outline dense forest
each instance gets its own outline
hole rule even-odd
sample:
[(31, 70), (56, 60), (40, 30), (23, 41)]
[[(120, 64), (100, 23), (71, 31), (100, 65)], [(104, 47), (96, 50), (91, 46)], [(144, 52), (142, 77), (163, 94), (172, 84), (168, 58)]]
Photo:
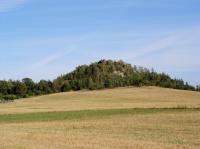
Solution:
[(196, 91), (200, 91), (200, 86), (194, 87), (185, 82), (181, 79), (173, 79), (168, 75), (164, 73), (158, 73), (153, 70), (154, 69), (150, 70), (146, 68), (141, 67), (133, 66), (122, 61), (102, 60), (101, 61), (87, 65), (78, 66), (74, 71), (67, 74), (63, 75), (52, 81), (48, 80), (42, 80), (36, 83), (31, 78), (25, 78), (20, 81), (19, 80), (15, 81), (11, 80), (7, 81), (4, 80), (0, 81), (0, 101), (4, 102), (20, 98), (24, 98), (34, 96), (47, 94), (54, 93), (71, 91), (71, 90), (75, 91), (85, 89), (94, 90), (99, 89), (119, 87), (132, 86), (156, 86), (168, 88)]

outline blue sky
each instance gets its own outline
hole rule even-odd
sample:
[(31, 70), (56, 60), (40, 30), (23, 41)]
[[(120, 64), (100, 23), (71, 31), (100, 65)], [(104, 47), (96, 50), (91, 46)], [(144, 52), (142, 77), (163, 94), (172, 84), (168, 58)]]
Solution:
[(30, 77), (37, 81), (41, 79), (54, 79), (59, 75), (73, 70), (77, 65), (86, 64), (103, 59), (112, 59), (116, 60), (121, 59), (129, 63), (154, 69), (160, 72), (165, 72), (176, 78), (182, 78), (195, 86), (200, 83), (200, 62), (199, 58), (200, 54), (200, 0), (58, 0), (54, 1), (44, 0), (0, 0), (0, 79), (21, 79), (25, 77)]

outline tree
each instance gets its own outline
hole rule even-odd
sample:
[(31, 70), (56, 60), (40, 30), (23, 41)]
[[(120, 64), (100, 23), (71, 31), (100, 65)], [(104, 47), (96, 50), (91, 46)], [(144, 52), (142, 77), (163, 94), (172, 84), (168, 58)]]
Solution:
[(200, 85), (198, 85), (197, 84), (196, 91), (200, 92)]
[(66, 92), (72, 90), (72, 88), (69, 82), (68, 81), (64, 83), (61, 88), (61, 92)]
[(200, 84), (196, 88), (187, 83), (180, 79), (173, 79), (168, 75), (164, 73), (158, 73), (153, 70), (148, 69), (143, 67), (133, 67), (129, 64), (122, 61), (102, 60), (101, 61), (87, 65), (78, 66), (75, 70), (67, 74), (60, 76), (52, 82), (50, 81), (42, 80), (38, 83), (34, 83), (33, 79), (25, 78), (20, 81), (11, 81), (13, 80), (5, 81), (0, 81), (0, 100), (19, 98), (28, 96), (46, 94), (60, 92), (64, 92), (72, 90), (90, 89), (90, 90), (107, 88), (120, 87), (131, 86), (129, 85), (136, 86), (151, 86), (153, 85), (163, 87), (196, 91), (200, 91)]
[(16, 81), (14, 84), (14, 91), (15, 95), (19, 96), (20, 97), (24, 97), (25, 96), (27, 92), (27, 88), (26, 84), (19, 81)]
[(13, 87), (14, 87), (11, 81), (0, 81), (0, 93), (2, 93), (4, 95), (11, 94), (13, 91)]
[(22, 82), (26, 85), (27, 89), (27, 94), (31, 96), (34, 95), (35, 88), (35, 84), (32, 79), (28, 78), (24, 78), (23, 80), (22, 78)]
[(0, 103), (4, 98), (3, 99), (4, 96), (1, 92), (0, 94)]
[(51, 81), (41, 80), (38, 84), (38, 90), (40, 94), (43, 94), (52, 93), (52, 89), (53, 83)]
[(90, 79), (89, 77), (88, 82), (88, 89), (93, 90), (95, 89), (95, 85), (91, 77)]

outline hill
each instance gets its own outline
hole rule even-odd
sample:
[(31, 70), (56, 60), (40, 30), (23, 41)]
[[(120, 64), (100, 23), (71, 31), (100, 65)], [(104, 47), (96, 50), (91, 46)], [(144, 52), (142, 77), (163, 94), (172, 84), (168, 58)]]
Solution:
[(173, 79), (168, 75), (164, 73), (158, 73), (153, 70), (154, 69), (150, 70), (146, 68), (141, 67), (133, 66), (122, 61), (102, 60), (101, 61), (93, 63), (89, 65), (83, 65), (78, 67), (72, 72), (65, 75), (59, 77), (55, 80), (54, 81), (54, 87), (55, 87), (57, 91), (63, 91), (61, 92), (72, 90), (90, 89), (91, 90), (107, 88), (121, 87), (132, 86), (158, 86), (162, 87), (178, 89), (187, 90), (195, 90), (195, 88), (187, 83), (186, 81), (186, 83), (181, 79)]
[(69, 111), (84, 110), (103, 109), (107, 109), (130, 108), (170, 108), (185, 107), (189, 108), (200, 107), (200, 93), (198, 92), (185, 91), (181, 90), (163, 88), (155, 87), (130, 87), (126, 88), (121, 88), (100, 90), (90, 91), (81, 91), (61, 93), (35, 97), (27, 99), (21, 99), (14, 102), (4, 104), (0, 104), (0, 114), (22, 113), (33, 112), (40, 112), (61, 111)]
[(173, 79), (168, 75), (164, 73), (158, 73), (153, 70), (149, 70), (145, 68), (141, 67), (132, 66), (122, 61), (102, 60), (101, 61), (93, 63), (89, 65), (84, 65), (78, 66), (75, 70), (71, 72), (61, 76), (54, 80), (53, 82), (49, 80), (42, 80), (36, 83), (30, 78), (25, 78), (20, 81), (19, 80), (15, 81), (11, 80), (7, 81), (0, 81), (0, 101), (5, 102), (19, 98), (25, 98), (35, 96), (62, 92), (82, 90), (86, 89), (89, 90), (95, 90), (100, 89), (120, 87), (135, 86), (139, 87), (144, 86), (156, 86), (175, 89), (188, 90), (195, 91), (200, 89), (192, 86), (180, 79)]

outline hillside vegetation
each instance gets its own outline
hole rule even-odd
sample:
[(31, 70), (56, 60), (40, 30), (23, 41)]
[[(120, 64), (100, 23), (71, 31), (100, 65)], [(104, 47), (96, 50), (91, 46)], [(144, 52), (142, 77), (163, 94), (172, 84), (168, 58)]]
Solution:
[(67, 74), (59, 77), (55, 80), (54, 79), (54, 84), (58, 92), (59, 90), (64, 91), (75, 90), (88, 89), (92, 90), (96, 89), (111, 88), (115, 87), (136, 86), (157, 86), (169, 88), (188, 90), (195, 90), (195, 88), (189, 85), (182, 80), (180, 79), (172, 79), (171, 77), (164, 73), (158, 73), (153, 70), (149, 70), (145, 68), (141, 67), (132, 66), (122, 61), (101, 60), (101, 61), (94, 63), (90, 64), (89, 66), (85, 65), (80, 66), (76, 68), (73, 72)]
[(199, 91), (199, 87), (196, 88), (192, 86), (180, 79), (173, 79), (168, 75), (164, 73), (158, 73), (153, 70), (149, 70), (145, 68), (141, 67), (132, 66), (122, 61), (101, 60), (101, 61), (93, 63), (89, 65), (84, 65), (77, 67), (74, 71), (59, 77), (52, 82), (52, 81), (41, 80), (41, 81), (37, 83), (33, 82), (33, 80), (29, 78), (25, 78), (20, 81), (15, 81), (11, 80), (7, 81), (0, 81), (0, 101), (4, 101), (13, 100), (17, 98), (23, 98), (32, 96), (37, 95), (41, 95), (53, 93), (64, 92), (73, 90), (75, 91), (85, 89), (94, 90), (99, 89), (119, 87), (134, 86), (157, 86), (161, 87), (177, 89), (186, 90)]

